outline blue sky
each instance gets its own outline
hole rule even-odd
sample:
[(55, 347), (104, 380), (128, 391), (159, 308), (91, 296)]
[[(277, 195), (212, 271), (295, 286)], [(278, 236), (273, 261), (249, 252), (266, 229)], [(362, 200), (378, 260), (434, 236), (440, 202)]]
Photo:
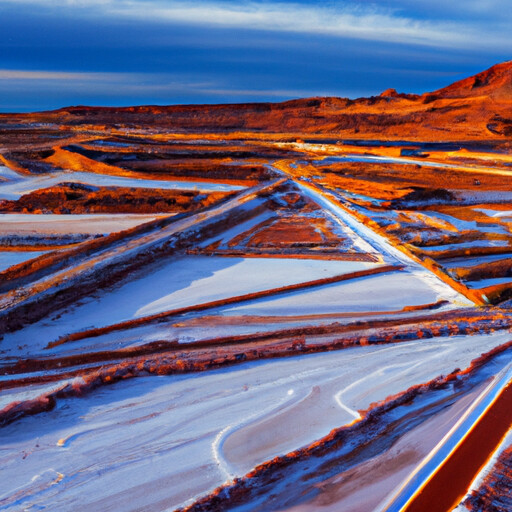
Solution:
[(403, 92), (420, 93), (438, 88), (512, 57), (512, 11), (509, 0), (468, 0), (452, 3), (445, 0), (349, 1), (224, 1), (208, 0), (186, 1), (158, 0), (0, 0), (0, 111), (44, 110), (69, 105), (115, 105), (279, 101), (291, 98), (324, 95), (355, 97), (377, 94), (391, 86)]

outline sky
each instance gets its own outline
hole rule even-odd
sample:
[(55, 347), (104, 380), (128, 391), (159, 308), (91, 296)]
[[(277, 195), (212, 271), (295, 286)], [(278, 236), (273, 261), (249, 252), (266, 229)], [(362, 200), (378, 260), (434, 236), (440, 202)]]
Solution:
[(124, 106), (145, 104), (224, 103), (284, 100), (301, 97), (321, 96), (356, 97), (375, 95), (390, 87), (402, 92), (421, 93), (437, 89), (503, 61), (512, 59), (512, 12), (510, 0), (467, 0), (460, 2), (445, 0), (322, 1), (288, 0), (195, 0), (0, 0), (0, 112), (47, 110), (72, 105)]

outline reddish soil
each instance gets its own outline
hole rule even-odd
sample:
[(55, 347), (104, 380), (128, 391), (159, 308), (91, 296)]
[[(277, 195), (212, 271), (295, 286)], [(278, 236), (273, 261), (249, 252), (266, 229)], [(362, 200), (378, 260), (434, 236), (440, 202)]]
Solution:
[[(503, 437), (512, 426), (512, 382), (500, 394), (483, 416), (468, 433), (467, 437), (443, 463), (426, 485), (406, 506), (405, 511), (410, 512), (451, 511), (460, 503), (473, 479), (484, 466), (490, 454), (496, 449)], [(484, 508), (478, 510), (492, 510)]]
[(0, 212), (37, 213), (77, 214), (92, 213), (176, 213), (194, 211), (214, 204), (233, 195), (233, 193), (219, 192), (206, 193), (190, 190), (176, 190), (118, 187), (101, 187), (85, 185), (77, 183), (66, 183), (50, 188), (37, 190), (23, 196), (17, 200), (9, 200), (0, 201)]
[[(463, 172), (448, 168), (434, 168), (420, 165), (371, 162), (348, 162), (308, 166), (303, 165), (299, 167), (300, 174), (311, 177), (318, 176), (315, 181), (331, 189), (337, 188), (356, 194), (360, 194), (369, 198), (379, 199), (389, 202), (382, 205), (383, 208), (393, 207), (424, 206), (429, 207), (429, 201), (436, 199), (441, 199), (443, 203), (453, 204), (452, 208), (461, 207), (453, 198), (453, 191), (460, 190), (466, 192), (470, 190), (480, 191), (487, 190), (507, 190), (509, 183), (509, 177), (505, 175), (499, 175), (482, 172)], [(357, 203), (365, 204), (364, 198), (355, 198), (351, 199)], [(448, 183), (451, 196), (446, 193)], [(441, 190), (445, 190), (445, 195), (438, 195)], [(475, 185), (475, 179), (479, 184)]]
[(55, 123), (68, 130), (80, 131), (86, 129), (104, 130), (108, 127), (122, 130), (122, 126), (147, 125), (180, 131), (197, 132), (223, 132), (334, 133), (345, 138), (376, 138), (420, 140), (466, 140), (507, 138), (512, 133), (511, 104), (512, 62), (506, 62), (492, 67), (488, 70), (439, 90), (419, 96), (411, 95), (388, 95), (354, 100), (338, 98), (311, 98), (278, 103), (157, 107), (153, 106), (121, 108), (71, 107), (52, 112), (34, 114), (4, 115), (0, 118), (15, 122), (26, 122)]
[[(461, 310), (438, 313), (434, 318), (426, 314), (417, 317), (362, 320), (346, 324), (335, 322), (327, 325), (298, 327), (253, 334), (222, 337), (181, 344), (173, 340), (162, 340), (139, 346), (117, 350), (86, 353), (74, 356), (19, 360), (16, 364), (2, 367), (2, 374), (13, 376), (10, 380), (3, 381), (3, 387), (8, 388), (58, 381), (78, 376), (87, 380), (104, 375), (110, 375), (106, 382), (102, 377), (101, 383), (147, 375), (147, 373), (166, 374), (203, 371), (253, 360), (288, 357), (304, 354), (344, 349), (352, 346), (397, 343), (413, 340), (491, 332), (511, 328), (511, 318), (499, 312), (486, 312)], [(104, 330), (100, 329), (77, 333), (59, 341), (53, 345), (70, 342), (113, 332), (121, 323)], [(25, 374), (42, 371), (46, 374), (33, 377)], [(485, 357), (474, 361), (475, 367), (484, 363)], [(83, 369), (83, 365), (96, 363), (98, 367)], [(509, 345), (504, 344), (492, 353), (497, 354)], [(68, 367), (68, 372), (61, 372)], [(16, 378), (19, 373), (24, 375)]]

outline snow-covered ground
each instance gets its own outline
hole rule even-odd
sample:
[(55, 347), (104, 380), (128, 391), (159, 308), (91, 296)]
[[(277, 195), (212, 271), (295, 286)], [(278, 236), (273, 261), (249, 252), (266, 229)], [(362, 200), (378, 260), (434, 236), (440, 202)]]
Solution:
[(467, 268), (485, 263), (489, 263), (505, 259), (512, 258), (512, 253), (505, 253), (501, 254), (495, 254), (479, 256), (471, 257), (463, 257), (444, 260), (442, 262), (442, 266), (449, 269), (454, 268), (461, 267), (465, 267)]
[[(243, 364), (228, 369), (178, 376), (140, 378), (105, 387), (83, 398), (59, 401), (56, 410), (23, 419), (3, 429), (0, 462), (3, 472), (0, 500), (1, 510), (26, 510), (44, 505), (55, 511), (80, 510), (106, 510), (112, 504), (123, 510), (172, 509), (238, 475), (243, 475), (259, 463), (307, 444), (326, 435), (329, 431), (360, 418), (358, 412), (374, 402), (458, 368), (466, 368), (472, 359), (509, 339), (509, 333), (495, 333), (490, 335), (464, 336), (408, 342), (389, 346), (368, 346), (320, 354)], [(449, 428), (457, 418), (442, 427)]]
[(0, 251), (0, 272), (5, 270), (13, 266), (28, 260), (36, 258), (48, 251)]
[(450, 244), (438, 245), (424, 246), (420, 247), (421, 250), (427, 252), (443, 251), (462, 249), (466, 249), (478, 247), (505, 247), (509, 246), (509, 240), (496, 240), (482, 239), (480, 240), (474, 240), (457, 243)]
[(412, 273), (401, 271), (365, 277), (312, 289), (299, 291), (273, 298), (260, 299), (247, 304), (234, 306), (226, 310), (225, 314), (269, 315), (306, 314), (359, 312), (368, 311), (396, 311), (408, 306), (422, 305), (436, 302), (443, 299), (442, 295), (423, 280)]
[(512, 221), (512, 210), (495, 210), (487, 208), (474, 208), (475, 211), (478, 211), (483, 213), (489, 216), (490, 217), (496, 218), (500, 220), (502, 219), (508, 222)]
[[(82, 397), (59, 400), (54, 410), (23, 418), (2, 429), (0, 495), (0, 510), (57, 510), (171, 510), (270, 459), (318, 440), (335, 428), (360, 420), (360, 412), (371, 404), (459, 368), (466, 368), (476, 357), (510, 340), (510, 333), (501, 331), (484, 335), (443, 337), (382, 345), (358, 346), (338, 351), (264, 360), (204, 372), (162, 377), (140, 377), (99, 388)], [(387, 318), (431, 314), (434, 320), (437, 310), (420, 310), (422, 306), (443, 301), (442, 310), (472, 306), (471, 302), (387, 239), (363, 223), (339, 202), (340, 196), (298, 179), (300, 192), (318, 204), (360, 252), (372, 254), (378, 262), (285, 258), (255, 258), (158, 254), (158, 260), (133, 271), (122, 280), (18, 330), (0, 335), (0, 355), (7, 364), (18, 358), (37, 358), (84, 354), (164, 340), (193, 341), (238, 334), (267, 333), (279, 329)], [(243, 190), (240, 196), (126, 242), (116, 244), (50, 274), (37, 276), (18, 291), (20, 304), (40, 304), (69, 283), (78, 290), (84, 279), (101, 271), (173, 243), (176, 234), (197, 238), (197, 248), (229, 247), (228, 241), (273, 216), (272, 210), (262, 208), (273, 186), (259, 198), (256, 193), (268, 185), (251, 188), (221, 184), (138, 179), (81, 172), (64, 172), (27, 177), (0, 166), (0, 198), (14, 199), (30, 191), (70, 181), (94, 185), (223, 191)], [(101, 235), (125, 229), (162, 217), (158, 215), (40, 215), (0, 214), (0, 236), (29, 237), (36, 235)], [(204, 303), (379, 267), (400, 264), (401, 269), (288, 292), (175, 317), (166, 322), (147, 324), (45, 349), (47, 345), (69, 334)], [(404, 480), (469, 407), (474, 395), (465, 394), (456, 407), (448, 407), (415, 432), (397, 436), (388, 460), (401, 460), (402, 449), (409, 457), (379, 492), (387, 492)], [(491, 227), (434, 212), (408, 213), (412, 220), (455, 232), (478, 229), (504, 232), (506, 226)], [(28, 400), (68, 382), (64, 380), (0, 391), (0, 407), (18, 400)], [(233, 210), (243, 220), (222, 232), (202, 239), (208, 222), (222, 222)], [(354, 156), (320, 160), (397, 162), (448, 167), (452, 166), (400, 158)], [(508, 245), (506, 240), (477, 241), (422, 248), (426, 251)], [(0, 252), (0, 271), (43, 252)], [(45, 369), (31, 373), (0, 376), (0, 388), (5, 381), (45, 375)], [(461, 263), (501, 260), (506, 254), (465, 260)], [(499, 220), (506, 221), (510, 212), (481, 210)], [(369, 483), (360, 486), (357, 492), (375, 496)], [(501, 278), (468, 283), (478, 288)], [(6, 295), (3, 303), (10, 307), (18, 298)], [(252, 219), (244, 209), (260, 208)], [(19, 364), (19, 372), (30, 372), (30, 365)], [(325, 340), (320, 336), (307, 338), (311, 344)], [(71, 371), (59, 365), (52, 375)], [(418, 305), (418, 311), (403, 310)]]
[(114, 288), (100, 292), (94, 297), (89, 297), (70, 307), (64, 313), (55, 311), (55, 317), (46, 318), (21, 330), (6, 334), (0, 344), (0, 352), (17, 353), (22, 346), (21, 353), (32, 355), (52, 341), (69, 333), (94, 327), (100, 327), (173, 309), (292, 284), (344, 274), (360, 270), (379, 267), (376, 263), (348, 261), (308, 260), (303, 259), (235, 258), (200, 256), (188, 256), (179, 258), (173, 257), (135, 275), (127, 282)]
[(486, 225), (480, 222), (474, 221), (470, 221), (459, 219), (453, 216), (434, 211), (419, 212), (407, 211), (406, 213), (408, 217), (415, 221), (419, 221), (429, 225), (453, 232), (478, 231), (485, 233), (492, 233), (509, 234), (509, 231), (505, 227), (498, 224), (492, 225)]
[(408, 255), (398, 249), (388, 240), (384, 237), (365, 225), (342, 208), (333, 201), (331, 193), (321, 191), (315, 187), (303, 182), (297, 181), (297, 183), (303, 192), (320, 205), (329, 211), (356, 233), (363, 240), (364, 244), (368, 245), (383, 256), (385, 260), (391, 263), (396, 262), (403, 264), (413, 271), (416, 276), (423, 280), (440, 293), (444, 299), (456, 302), (461, 305), (469, 305), (472, 303), (465, 297), (456, 291), (420, 264), (411, 259)]
[(511, 275), (506, 277), (502, 277), (483, 279), (476, 281), (467, 281), (463, 284), (471, 288), (480, 289), (492, 286), (508, 283), (512, 284), (512, 279)]
[(151, 214), (45, 214), (38, 215), (27, 214), (7, 214), (0, 214), (0, 236), (19, 236), (50, 234), (107, 234), (128, 229), (169, 215)]
[(70, 171), (47, 174), (31, 177), (19, 175), (19, 179), (4, 184), (0, 184), (0, 199), (5, 199), (14, 200), (25, 194), (27, 194), (36, 190), (50, 187), (67, 182), (80, 183), (88, 185), (115, 187), (129, 187), (159, 189), (194, 190), (203, 192), (222, 191), (235, 191), (244, 189), (245, 187), (237, 185), (184, 181), (156, 180), (132, 178), (120, 176), (108, 175), (84, 172), (74, 172)]
[(12, 170), (7, 167), (0, 165), (0, 187), (4, 186), (3, 183), (8, 182), (12, 182), (19, 181), (25, 178), (26, 177)]

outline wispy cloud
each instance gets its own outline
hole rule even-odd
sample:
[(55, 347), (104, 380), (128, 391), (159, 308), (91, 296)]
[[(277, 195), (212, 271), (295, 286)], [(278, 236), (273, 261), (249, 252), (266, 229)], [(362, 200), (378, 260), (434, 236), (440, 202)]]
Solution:
[[(10, 3), (23, 4), (38, 4), (47, 8), (61, 8), (74, 9), (78, 15), (137, 19), (141, 21), (227, 28), (327, 35), (364, 40), (393, 42), (433, 46), (463, 47), (480, 35), (478, 25), (447, 20), (433, 20), (419, 19), (406, 15), (395, 9), (380, 7), (373, 3), (349, 2), (311, 4), (280, 2), (267, 2), (245, 1), (236, 2), (200, 0), (196, 2), (149, 0), (5, 0)], [(499, 33), (489, 31), (486, 38), (482, 38), (481, 44), (495, 44), (504, 39)]]
[(119, 81), (119, 73), (80, 72), (58, 71), (16, 70), (0, 69), (0, 80), (9, 80), (30, 81), (35, 80), (39, 81), (43, 80), (60, 81), (99, 81), (103, 82), (107, 81)]
[(58, 91), (90, 92), (120, 96), (139, 94), (167, 95), (186, 94), (192, 93), (198, 96), (207, 96), (232, 98), (269, 97), (282, 99), (315, 95), (335, 95), (334, 91), (321, 91), (310, 89), (280, 89), (242, 88), (229, 85), (225, 80), (211, 79), (205, 79), (199, 76), (193, 76), (165, 73), (128, 73), (124, 72), (112, 73), (86, 72), (10, 70), (0, 69), (0, 92), (5, 88), (11, 88), (14, 81), (20, 90), (31, 91), (35, 89), (43, 90), (49, 88)]
[[(5, 22), (0, 37), (0, 44), (5, 51), (0, 60), (0, 96), (4, 104), (32, 104), (34, 109), (73, 104), (99, 104), (184, 103), (274, 100), (321, 95), (358, 97), (376, 94), (390, 86), (409, 93), (434, 90), (507, 58), (511, 40), (512, 11), (508, 9), (510, 0), (468, 0), (462, 13), (458, 5), (439, 0), (200, 0), (194, 2), (181, 0), (0, 0), (0, 16)], [(484, 10), (483, 5), (492, 5), (492, 9)]]

